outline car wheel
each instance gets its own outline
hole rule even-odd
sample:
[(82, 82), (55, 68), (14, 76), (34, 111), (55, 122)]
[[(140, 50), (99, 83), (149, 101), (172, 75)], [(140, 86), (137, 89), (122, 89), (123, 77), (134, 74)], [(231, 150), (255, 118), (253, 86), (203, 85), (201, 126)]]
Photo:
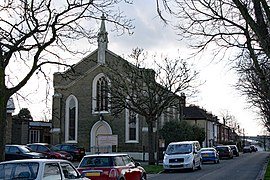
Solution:
[(147, 180), (147, 178), (146, 174), (143, 174), (140, 180)]
[(191, 172), (195, 171), (196, 167), (195, 166), (195, 162), (192, 163), (192, 168), (191, 166), (190, 171), (193, 171)]
[(164, 169), (163, 171), (164, 173), (168, 173), (170, 171), (168, 169)]
[(201, 159), (198, 167), (198, 170), (201, 170), (202, 168), (202, 162)]

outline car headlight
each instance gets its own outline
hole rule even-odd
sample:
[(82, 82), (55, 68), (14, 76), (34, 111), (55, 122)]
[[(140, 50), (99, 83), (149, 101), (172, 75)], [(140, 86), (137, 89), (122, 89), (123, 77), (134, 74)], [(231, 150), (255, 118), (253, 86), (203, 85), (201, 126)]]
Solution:
[(187, 156), (187, 159), (185, 160), (189, 161), (192, 160), (192, 155)]
[(166, 154), (164, 157), (164, 161), (167, 161), (168, 157)]
[(60, 157), (65, 157), (65, 155), (59, 153)]

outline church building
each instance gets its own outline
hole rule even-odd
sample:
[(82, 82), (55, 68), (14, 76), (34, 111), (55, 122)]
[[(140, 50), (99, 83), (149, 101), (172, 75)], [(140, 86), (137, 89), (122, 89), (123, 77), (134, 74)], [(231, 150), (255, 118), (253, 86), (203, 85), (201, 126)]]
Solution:
[[(84, 147), (88, 153), (119, 151), (117, 152), (143, 152), (147, 147), (147, 125), (143, 117), (138, 116), (130, 123), (130, 114), (127, 109), (117, 116), (113, 116), (110, 111), (111, 104), (109, 94), (102, 90), (111, 83), (105, 74), (105, 69), (113, 64), (126, 63), (130, 63), (118, 55), (108, 50), (108, 34), (105, 27), (105, 17), (102, 16), (101, 26), (98, 35), (98, 48), (80, 61), (73, 68), (63, 72), (59, 72), (55, 73), (53, 83), (54, 89), (52, 115), (52, 144), (65, 143), (73, 143)], [(165, 122), (170, 117), (162, 116), (161, 122)]]

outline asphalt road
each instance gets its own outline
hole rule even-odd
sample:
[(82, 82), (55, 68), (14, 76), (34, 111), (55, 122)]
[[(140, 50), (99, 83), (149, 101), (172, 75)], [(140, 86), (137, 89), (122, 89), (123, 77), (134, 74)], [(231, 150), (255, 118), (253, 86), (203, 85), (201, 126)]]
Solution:
[(240, 154), (240, 157), (235, 157), (232, 159), (227, 159), (221, 160), (219, 164), (215, 164), (211, 163), (203, 164), (202, 170), (196, 170), (195, 172), (191, 172), (183, 170), (175, 172), (164, 173), (158, 174), (149, 174), (148, 177), (149, 180), (177, 180), (181, 179), (186, 180), (259, 180), (261, 176), (263, 168), (266, 165), (268, 157), (270, 154), (269, 152), (260, 151), (262, 152)]

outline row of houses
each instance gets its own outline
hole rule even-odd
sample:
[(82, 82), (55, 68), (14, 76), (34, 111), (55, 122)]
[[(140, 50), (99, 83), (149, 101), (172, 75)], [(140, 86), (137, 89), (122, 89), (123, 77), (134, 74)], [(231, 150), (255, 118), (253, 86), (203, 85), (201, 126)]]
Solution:
[[(52, 120), (49, 122), (43, 122), (14, 118), (9, 114), (8, 119), (7, 143), (24, 144), (36, 142), (47, 142), (52, 144), (67, 143), (74, 143), (84, 147), (90, 153), (100, 152), (103, 147), (107, 147), (102, 151), (113, 151), (140, 152), (147, 151), (148, 145), (148, 128), (145, 118), (135, 114), (128, 109), (125, 110), (116, 116), (110, 112), (111, 102), (108, 100), (110, 96), (104, 90), (110, 83), (106, 75), (106, 70), (116, 64), (125, 64), (129, 62), (108, 49), (108, 34), (105, 27), (105, 17), (102, 17), (101, 27), (98, 36), (98, 48), (80, 61), (67, 71), (55, 73), (53, 82), (54, 90), (52, 109)], [(166, 121), (175, 120), (179, 121), (184, 120), (193, 125), (194, 124), (204, 129), (206, 137), (202, 145), (203, 147), (207, 147), (227, 143), (235, 143), (239, 141), (239, 137), (235, 129), (231, 128), (222, 122), (214, 115), (199, 107), (194, 105), (190, 106), (186, 106), (186, 98), (183, 92), (181, 96), (177, 96), (179, 103), (176, 108), (168, 109), (172, 112), (172, 116), (164, 113), (158, 120), (159, 124), (154, 126), (161, 128)], [(117, 70), (121, 73), (132, 69), (126, 69), (125, 66), (119, 66)], [(142, 71), (148, 71), (144, 69), (138, 69)], [(12, 111), (7, 113), (12, 115)]]

